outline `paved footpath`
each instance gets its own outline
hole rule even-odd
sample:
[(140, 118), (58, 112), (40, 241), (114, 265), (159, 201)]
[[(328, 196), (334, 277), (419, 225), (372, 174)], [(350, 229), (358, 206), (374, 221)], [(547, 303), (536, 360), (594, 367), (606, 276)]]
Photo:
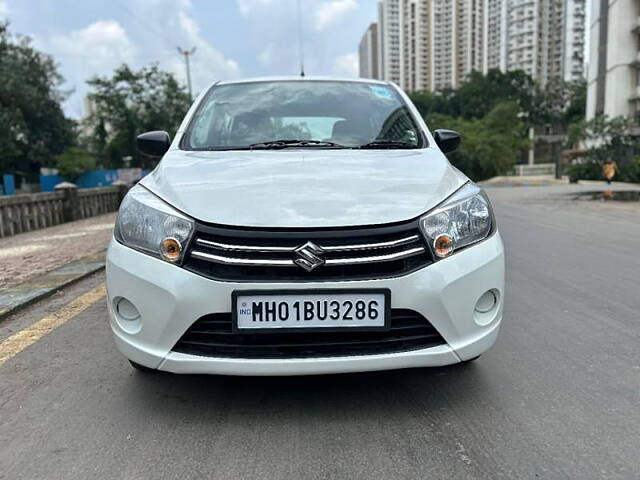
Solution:
[(107, 248), (108, 243), (111, 238), (116, 212), (87, 219), (66, 223), (52, 227), (0, 239), (0, 290), (25, 282), (69, 263), (97, 253)]

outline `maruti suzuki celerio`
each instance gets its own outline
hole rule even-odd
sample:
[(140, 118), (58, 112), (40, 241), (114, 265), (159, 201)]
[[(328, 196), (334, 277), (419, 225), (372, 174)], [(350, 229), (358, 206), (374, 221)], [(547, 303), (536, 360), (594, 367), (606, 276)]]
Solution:
[(444, 154), (455, 149), (461, 139), (455, 131), (437, 130), (432, 134), (407, 96), (394, 84), (378, 81), (323, 78), (280, 78), (215, 83), (195, 101), (172, 142), (166, 132), (148, 132), (137, 137), (141, 153), (162, 158), (157, 168), (129, 191), (122, 203), (107, 258), (107, 281), (110, 324), (118, 348), (137, 369), (189, 373), (245, 375), (288, 375), (334, 373), (449, 365), (476, 359), (495, 342), (501, 324), (504, 294), (504, 252), (490, 203), (483, 190), (450, 164)]

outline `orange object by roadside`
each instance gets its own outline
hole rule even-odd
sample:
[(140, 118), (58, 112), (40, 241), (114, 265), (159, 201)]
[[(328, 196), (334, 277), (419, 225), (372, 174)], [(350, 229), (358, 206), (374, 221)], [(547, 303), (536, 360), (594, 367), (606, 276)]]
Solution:
[(615, 175), (617, 171), (617, 164), (613, 161), (609, 162), (607, 162), (603, 164), (602, 171), (603, 171), (603, 175), (607, 180), (611, 180)]

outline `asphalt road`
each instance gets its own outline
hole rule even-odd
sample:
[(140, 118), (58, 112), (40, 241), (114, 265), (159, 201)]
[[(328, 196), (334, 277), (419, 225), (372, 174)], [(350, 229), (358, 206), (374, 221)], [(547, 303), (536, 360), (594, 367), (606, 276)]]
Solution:
[[(315, 377), (268, 378), (144, 375), (133, 371), (115, 349), (109, 334), (103, 300), (92, 306), (0, 366), (0, 479), (203, 479), (383, 479), (498, 478), (561, 479), (640, 478), (640, 205), (569, 200), (566, 187), (532, 187), (490, 189), (508, 252), (508, 287), (503, 331), (495, 347), (471, 366)], [(49, 314), (104, 280), (99, 274), (0, 325), (0, 341)]]

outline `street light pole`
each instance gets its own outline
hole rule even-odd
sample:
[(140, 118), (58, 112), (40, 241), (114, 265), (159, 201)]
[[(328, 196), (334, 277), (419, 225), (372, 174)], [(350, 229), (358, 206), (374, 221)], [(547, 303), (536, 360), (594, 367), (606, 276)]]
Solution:
[(186, 69), (187, 82), (188, 86), (188, 90), (190, 101), (193, 101), (192, 94), (192, 89), (190, 69), (190, 56), (194, 54), (196, 50), (196, 46), (189, 50), (183, 50), (181, 47), (177, 47), (179, 53), (185, 57)]
[(297, 4), (298, 24), (298, 40), (299, 44), (300, 66), (300, 76), (303, 77), (305, 76), (304, 67), (304, 48), (302, 28), (302, 17), (301, 0), (298, 0)]

